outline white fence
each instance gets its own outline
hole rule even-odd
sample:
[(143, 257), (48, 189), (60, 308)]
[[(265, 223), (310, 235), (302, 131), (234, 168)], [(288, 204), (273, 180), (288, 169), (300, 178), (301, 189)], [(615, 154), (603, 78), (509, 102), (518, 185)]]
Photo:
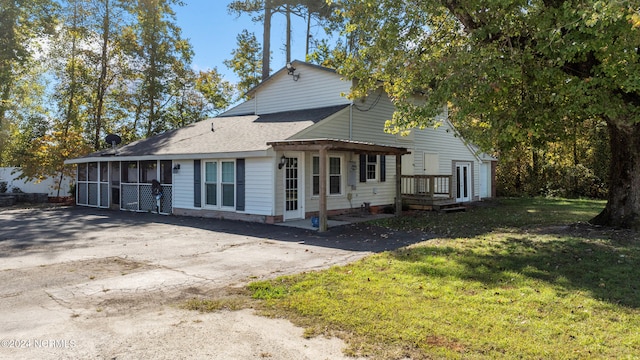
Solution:
[[(48, 178), (38, 183), (34, 179), (34, 181), (29, 182), (24, 179), (16, 179), (20, 174), (20, 168), (8, 167), (0, 167), (0, 182), (6, 182), (8, 187), (7, 192), (12, 192), (13, 188), (18, 188), (26, 193), (47, 193), (51, 196), (58, 196), (58, 191), (56, 186), (58, 182), (59, 178)], [(69, 196), (69, 194), (71, 179), (65, 176), (61, 184), (59, 196)]]

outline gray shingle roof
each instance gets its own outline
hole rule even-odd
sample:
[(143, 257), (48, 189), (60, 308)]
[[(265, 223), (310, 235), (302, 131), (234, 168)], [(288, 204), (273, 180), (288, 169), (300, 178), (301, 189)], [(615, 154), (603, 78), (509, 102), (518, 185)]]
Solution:
[[(348, 106), (348, 105), (333, 106), (321, 108), (260, 115), (254, 115), (219, 117), (205, 120), (155, 136), (128, 144), (117, 149), (118, 156), (139, 156), (205, 154), (239, 152), (267, 150), (270, 146), (266, 143), (270, 141), (284, 140), (313, 125)], [(87, 155), (82, 158), (94, 158), (114, 155), (112, 148)]]

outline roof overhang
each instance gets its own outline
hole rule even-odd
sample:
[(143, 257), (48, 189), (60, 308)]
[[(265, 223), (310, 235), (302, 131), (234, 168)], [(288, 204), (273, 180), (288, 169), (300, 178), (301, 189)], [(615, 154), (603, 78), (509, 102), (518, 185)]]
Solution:
[(336, 151), (349, 151), (355, 153), (385, 155), (401, 155), (411, 153), (407, 148), (392, 146), (348, 140), (330, 139), (301, 139), (297, 140), (286, 140), (269, 142), (266, 144), (272, 146), (275, 151), (318, 151), (322, 149)]
[(111, 154), (104, 156), (85, 157), (65, 160), (63, 164), (75, 164), (91, 162), (120, 161), (135, 161), (158, 160), (180, 160), (203, 159), (214, 158), (218, 159), (268, 157), (270, 153), (268, 149), (266, 150), (262, 150), (239, 152), (202, 153), (184, 154), (166, 154), (144, 155), (117, 155)]

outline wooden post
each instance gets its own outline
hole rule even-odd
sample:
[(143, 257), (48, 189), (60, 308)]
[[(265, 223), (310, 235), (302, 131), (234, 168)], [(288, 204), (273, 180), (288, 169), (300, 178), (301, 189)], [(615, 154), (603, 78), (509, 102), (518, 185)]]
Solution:
[(327, 231), (328, 227), (327, 210), (327, 190), (327, 148), (323, 146), (319, 151), (319, 232)]
[(395, 168), (396, 178), (396, 190), (395, 213), (396, 216), (400, 216), (402, 213), (402, 180), (401, 176), (402, 172), (402, 155), (396, 154)]

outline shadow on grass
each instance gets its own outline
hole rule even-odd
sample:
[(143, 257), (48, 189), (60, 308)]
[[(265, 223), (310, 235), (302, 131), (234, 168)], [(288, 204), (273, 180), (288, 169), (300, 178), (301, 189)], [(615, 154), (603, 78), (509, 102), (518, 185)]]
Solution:
[(448, 213), (443, 213), (428, 211), (407, 212), (400, 217), (377, 220), (372, 223), (393, 229), (407, 231), (419, 231), (436, 234), (446, 237), (474, 237), (487, 234), (494, 231), (530, 229), (547, 226), (569, 224), (579, 222), (587, 222), (598, 214), (605, 207), (605, 202), (594, 200), (569, 199), (527, 198), (505, 198), (496, 200), (491, 200), (469, 204), (466, 212)]
[(640, 255), (640, 247), (636, 244), (621, 244), (611, 240), (603, 240), (579, 238), (565, 238), (547, 241), (515, 236), (506, 238), (500, 242), (482, 242), (461, 247), (448, 247), (424, 246), (401, 249), (391, 253), (397, 260), (415, 262), (416, 273), (430, 277), (437, 276), (480, 282), (492, 287), (500, 287), (513, 281), (514, 274), (525, 280), (529, 278), (549, 283), (562, 296), (578, 290), (591, 292), (593, 298), (614, 304), (636, 308), (640, 308), (640, 269), (637, 265)]

